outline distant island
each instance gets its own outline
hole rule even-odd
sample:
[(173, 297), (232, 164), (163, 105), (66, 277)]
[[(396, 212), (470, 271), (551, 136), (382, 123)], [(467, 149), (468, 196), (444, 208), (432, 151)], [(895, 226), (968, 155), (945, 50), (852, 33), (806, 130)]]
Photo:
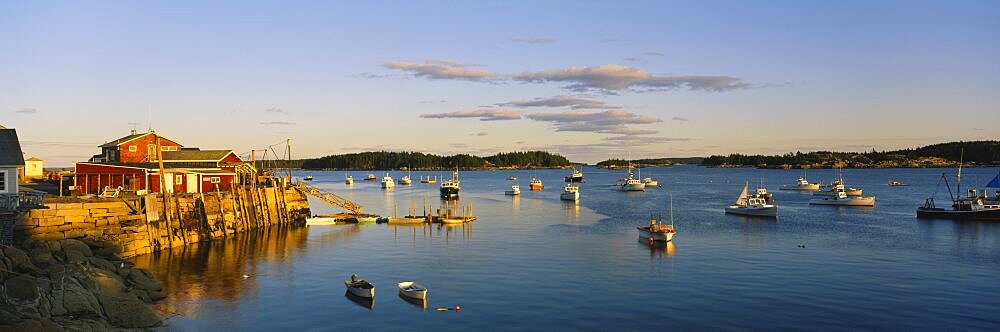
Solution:
[(617, 168), (626, 167), (630, 164), (634, 167), (668, 166), (682, 164), (701, 164), (704, 158), (700, 157), (687, 157), (685, 158), (665, 158), (643, 159), (632, 160), (616, 159), (611, 159), (603, 161), (597, 163), (596, 166), (606, 168)]
[(806, 153), (798, 152), (772, 156), (732, 154), (725, 156), (715, 155), (706, 158), (700, 163), (706, 166), (721, 167), (795, 168), (914, 168), (957, 167), (961, 159), (964, 166), (991, 166), (1000, 165), (1000, 141), (963, 141), (930, 145), (913, 149), (907, 149), (890, 151), (846, 152), (819, 151)]
[(321, 170), (322, 169), (341, 170), (362, 169), (401, 169), (424, 170), (450, 169), (456, 167), (464, 169), (507, 169), (530, 168), (564, 168), (573, 165), (568, 159), (560, 155), (543, 151), (532, 151), (500, 153), (485, 157), (474, 156), (467, 154), (458, 154), (450, 156), (443, 156), (414, 152), (399, 152), (377, 151), (325, 156), (318, 158), (292, 161), (290, 165), (294, 168)]

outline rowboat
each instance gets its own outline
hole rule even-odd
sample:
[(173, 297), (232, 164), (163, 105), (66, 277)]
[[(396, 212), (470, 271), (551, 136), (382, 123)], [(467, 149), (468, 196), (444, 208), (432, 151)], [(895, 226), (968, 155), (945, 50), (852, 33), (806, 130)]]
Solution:
[(335, 225), (341, 219), (333, 217), (310, 217), (306, 219), (306, 225), (312, 226), (325, 225)]
[(358, 277), (356, 274), (352, 274), (350, 279), (344, 281), (347, 288), (348, 292), (354, 295), (364, 298), (374, 298), (375, 292), (374, 285), (367, 281)]
[(428, 291), (426, 287), (420, 284), (410, 281), (405, 281), (397, 284), (400, 294), (407, 297), (414, 299), (425, 300)]

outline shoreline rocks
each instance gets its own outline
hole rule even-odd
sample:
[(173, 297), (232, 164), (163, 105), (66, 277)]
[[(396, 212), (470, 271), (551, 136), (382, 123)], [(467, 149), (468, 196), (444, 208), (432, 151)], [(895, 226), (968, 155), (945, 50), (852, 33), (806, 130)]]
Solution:
[(18, 248), (4, 246), (0, 252), (0, 331), (104, 331), (153, 327), (160, 326), (164, 318), (155, 312), (150, 304), (165, 297), (161, 284), (146, 270), (133, 267), (115, 252), (116, 244), (106, 239), (83, 238), (52, 241), (27, 240)]

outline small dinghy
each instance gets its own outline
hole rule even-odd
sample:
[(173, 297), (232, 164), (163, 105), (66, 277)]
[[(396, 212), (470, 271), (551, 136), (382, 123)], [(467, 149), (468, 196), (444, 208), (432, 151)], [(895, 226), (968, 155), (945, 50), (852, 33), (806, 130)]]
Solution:
[(400, 295), (402, 295), (409, 298), (421, 300), (426, 300), (427, 288), (420, 284), (414, 282), (408, 281), (397, 283)]
[(351, 279), (345, 281), (345, 285), (349, 293), (356, 296), (364, 298), (374, 298), (375, 290), (374, 285), (367, 281), (358, 277), (356, 274), (352, 274)]

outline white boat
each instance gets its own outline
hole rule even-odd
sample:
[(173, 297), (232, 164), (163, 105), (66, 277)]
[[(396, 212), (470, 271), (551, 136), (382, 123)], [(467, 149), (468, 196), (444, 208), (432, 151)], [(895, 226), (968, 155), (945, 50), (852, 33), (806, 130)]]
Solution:
[(563, 191), (560, 195), (560, 200), (575, 201), (579, 201), (579, 186), (571, 184), (566, 184)]
[(391, 176), (387, 173), (386, 173), (381, 182), (381, 187), (386, 189), (390, 189), (394, 188), (395, 184), (395, 182)]
[(891, 186), (908, 186), (908, 184), (902, 183), (904, 182), (896, 181), (890, 181), (888, 185)]
[[(773, 217), (777, 217), (777, 206), (770, 204), (768, 204), (766, 199), (748, 195), (748, 182), (744, 187), (740, 195), (735, 204), (725, 208), (726, 213), (752, 216)], [(758, 187), (758, 192), (761, 190)]]
[(517, 178), (512, 176), (513, 177), (509, 177), (509, 180), (512, 181), (517, 181)]
[(637, 227), (642, 237), (646, 238), (648, 242), (670, 242), (676, 233), (676, 230), (674, 224), (672, 210), (672, 196), (670, 196), (669, 212), (670, 218), (670, 224), (666, 224), (662, 223), (662, 216), (659, 220), (651, 216), (649, 226), (645, 226)]
[(407, 175), (403, 176), (400, 180), (399, 183), (402, 185), (410, 185), (412, 184), (412, 180), (410, 176), (409, 166), (407, 169)]
[(839, 192), (843, 192), (848, 196), (862, 196), (863, 192), (863, 189), (857, 188), (847, 188), (844, 184), (842, 177), (841, 179), (833, 181), (829, 186), (826, 186), (826, 190), (817, 191), (812, 194), (815, 196), (837, 196)]
[(658, 182), (658, 181), (652, 178), (651, 178), (648, 177), (643, 179), (643, 183), (645, 187), (656, 188), (654, 187), (659, 187)]
[(615, 185), (616, 189), (620, 191), (645, 191), (645, 184), (635, 177), (632, 171), (631, 163), (629, 163), (628, 168), (628, 172), (626, 177), (618, 180)]
[(400, 294), (404, 296), (409, 298), (421, 300), (425, 300), (428, 291), (427, 288), (420, 284), (409, 281), (401, 282), (397, 284), (398, 289)]
[(312, 226), (327, 225), (335, 225), (340, 219), (332, 217), (310, 217), (306, 219), (306, 225)]
[(441, 199), (457, 199), (461, 188), (460, 182), (458, 176), (458, 170), (456, 166), (452, 179), (446, 180), (440, 184), (439, 188), (440, 194)]
[(850, 197), (843, 191), (837, 193), (837, 196), (811, 199), (808, 204), (817, 205), (825, 205), (848, 206), (874, 206), (875, 202), (875, 197)]
[(377, 180), (377, 178), (374, 174), (370, 173), (366, 176), (365, 180), (368, 181), (373, 181)]
[(313, 176), (309, 175), (310, 176), (305, 176), (303, 179), (303, 181), (311, 181), (315, 178)]
[(354, 181), (353, 176), (349, 175), (348, 175), (345, 180), (345, 184), (348, 185), (353, 185), (354, 183)]
[(574, 167), (572, 172), (570, 176), (567, 176), (564, 178), (565, 182), (582, 182), (583, 180), (583, 173), (579, 170)]
[(794, 190), (811, 191), (820, 190), (820, 183), (811, 183), (804, 177), (799, 177), (795, 185), (785, 185), (780, 188), (782, 190)]
[(375, 292), (374, 285), (367, 281), (358, 277), (356, 274), (352, 274), (351, 279), (345, 280), (344, 283), (347, 288), (348, 292), (359, 297), (366, 298), (374, 298)]
[(516, 195), (520, 195), (521, 192), (518, 184), (513, 184), (510, 190), (505, 191), (505, 195), (516, 196)]

